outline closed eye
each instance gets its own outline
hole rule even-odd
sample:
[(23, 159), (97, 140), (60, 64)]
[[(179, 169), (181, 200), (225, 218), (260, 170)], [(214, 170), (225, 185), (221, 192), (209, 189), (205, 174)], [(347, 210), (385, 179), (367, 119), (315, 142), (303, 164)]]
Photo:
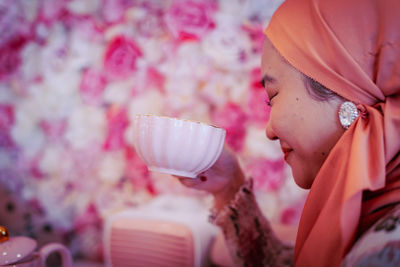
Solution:
[(275, 94), (268, 98), (266, 101), (267, 106), (271, 106), (270, 107), (272, 106), (271, 102), (273, 98), (278, 94), (276, 92)]

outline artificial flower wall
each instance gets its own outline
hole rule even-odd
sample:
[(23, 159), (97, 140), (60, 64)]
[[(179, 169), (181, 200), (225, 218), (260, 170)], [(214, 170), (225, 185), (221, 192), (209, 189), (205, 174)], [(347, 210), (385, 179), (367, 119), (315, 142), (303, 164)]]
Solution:
[(227, 129), (226, 144), (236, 152), (247, 175), (255, 180), (257, 198), (263, 210), (272, 221), (285, 224), (297, 224), (305, 195), (293, 182), (290, 171), (283, 160), (279, 146), (265, 137), (265, 126), (269, 114), (264, 90), (260, 85), (260, 56), (264, 37), (263, 30), (273, 12), (282, 1), (276, 0), (60, 0), (0, 0), (0, 192), (0, 224), (5, 224), (13, 233), (34, 236), (39, 242), (58, 241), (67, 244), (75, 256), (98, 260), (102, 259), (101, 237), (104, 220), (116, 211), (139, 206), (159, 195), (173, 193), (202, 198), (207, 196), (184, 187), (171, 176), (150, 172), (138, 157), (132, 144), (132, 119), (139, 113), (163, 115), (202, 121)]

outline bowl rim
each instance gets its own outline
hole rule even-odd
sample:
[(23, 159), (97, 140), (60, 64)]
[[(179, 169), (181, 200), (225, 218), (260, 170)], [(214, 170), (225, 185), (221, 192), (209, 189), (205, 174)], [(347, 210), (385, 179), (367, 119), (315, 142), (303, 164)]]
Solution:
[(225, 131), (226, 131), (224, 128), (220, 127), (210, 124), (199, 121), (197, 121), (189, 119), (185, 119), (173, 117), (166, 116), (164, 115), (146, 114), (137, 114), (136, 113), (135, 118), (144, 117), (155, 117), (163, 119), (174, 120), (185, 122), (200, 124), (202, 125), (211, 127)]

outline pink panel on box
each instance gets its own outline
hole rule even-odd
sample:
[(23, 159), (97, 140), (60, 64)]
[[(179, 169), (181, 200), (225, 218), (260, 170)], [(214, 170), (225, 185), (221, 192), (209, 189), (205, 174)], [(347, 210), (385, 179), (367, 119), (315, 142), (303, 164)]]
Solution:
[(113, 222), (110, 242), (111, 260), (112, 265), (121, 267), (130, 266), (169, 266), (173, 267), (178, 266), (193, 266), (194, 262), (194, 255), (193, 238), (191, 230), (186, 226), (179, 223), (158, 221), (142, 219), (131, 219), (121, 218)]

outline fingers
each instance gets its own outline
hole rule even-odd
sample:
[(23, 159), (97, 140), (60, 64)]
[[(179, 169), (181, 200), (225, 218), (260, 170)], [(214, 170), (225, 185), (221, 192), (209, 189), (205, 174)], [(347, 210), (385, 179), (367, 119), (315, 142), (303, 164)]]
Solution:
[(174, 175), (174, 177), (178, 178), (180, 182), (184, 185), (188, 187), (194, 187), (206, 181), (207, 181), (207, 177), (203, 174), (200, 174), (199, 176), (195, 178), (191, 178), (179, 176)]
[(189, 186), (197, 184), (199, 182), (197, 178), (190, 178), (184, 177), (180, 177), (179, 179), (181, 183), (187, 186)]

